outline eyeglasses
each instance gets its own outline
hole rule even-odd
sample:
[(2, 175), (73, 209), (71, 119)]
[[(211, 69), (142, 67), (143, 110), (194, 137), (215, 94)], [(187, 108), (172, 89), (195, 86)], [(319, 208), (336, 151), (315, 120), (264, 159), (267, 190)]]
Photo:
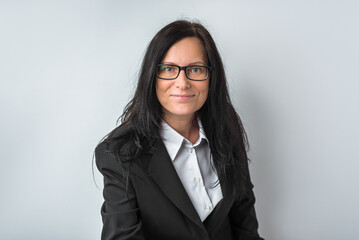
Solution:
[(156, 72), (156, 76), (161, 79), (167, 80), (171, 80), (176, 79), (179, 75), (181, 70), (184, 70), (186, 77), (191, 80), (196, 81), (203, 81), (207, 79), (208, 79), (211, 68), (206, 66), (202, 66), (196, 65), (181, 67), (181, 66), (166, 64), (159, 64), (157, 67)]

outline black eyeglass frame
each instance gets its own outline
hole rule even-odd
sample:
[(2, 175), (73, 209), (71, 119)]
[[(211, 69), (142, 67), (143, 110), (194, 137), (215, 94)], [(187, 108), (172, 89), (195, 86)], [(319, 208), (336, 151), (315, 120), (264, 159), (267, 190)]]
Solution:
[[(199, 65), (181, 66), (170, 64), (158, 64), (156, 70), (156, 76), (161, 79), (168, 80), (172, 80), (176, 79), (179, 75), (182, 69), (183, 70), (184, 70), (186, 76), (189, 80), (194, 81), (204, 81), (208, 79), (211, 71), (212, 69), (211, 67)], [(207, 75), (205, 79), (198, 80), (196, 79), (191, 79), (193, 78), (188, 77), (186, 69), (191, 67), (203, 67), (207, 69)], [(176, 77), (172, 78), (167, 78), (159, 77), (158, 74), (158, 68), (161, 66), (168, 66), (177, 67), (179, 70)]]

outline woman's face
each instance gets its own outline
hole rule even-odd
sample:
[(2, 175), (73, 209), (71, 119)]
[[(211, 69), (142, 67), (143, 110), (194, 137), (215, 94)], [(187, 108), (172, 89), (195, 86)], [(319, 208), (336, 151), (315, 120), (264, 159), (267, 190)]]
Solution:
[[(163, 110), (163, 118), (166, 120), (173, 120), (187, 118), (187, 117), (192, 118), (195, 112), (201, 108), (207, 99), (209, 86), (209, 78), (203, 81), (192, 81), (187, 78), (184, 71), (180, 71), (179, 75), (176, 79), (170, 80), (166, 80), (158, 78), (156, 80), (156, 93)], [(168, 51), (160, 64), (171, 64), (181, 66), (197, 65), (208, 66), (206, 55), (201, 41), (195, 37), (187, 37), (174, 44)]]

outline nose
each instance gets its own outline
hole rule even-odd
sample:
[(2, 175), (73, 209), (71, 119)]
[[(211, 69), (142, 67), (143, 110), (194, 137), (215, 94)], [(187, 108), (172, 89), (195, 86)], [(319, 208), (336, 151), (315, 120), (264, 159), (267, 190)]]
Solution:
[(184, 71), (185, 70), (181, 71), (180, 71), (179, 75), (176, 79), (175, 85), (177, 88), (184, 89), (190, 88), (190, 81), (187, 77)]

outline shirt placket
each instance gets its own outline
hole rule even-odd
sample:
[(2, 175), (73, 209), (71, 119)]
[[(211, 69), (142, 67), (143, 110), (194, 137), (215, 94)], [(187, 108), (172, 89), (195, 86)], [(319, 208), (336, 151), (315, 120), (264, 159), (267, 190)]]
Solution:
[(198, 162), (198, 160), (196, 152), (196, 148), (191, 144), (186, 142), (185, 146), (189, 155), (189, 163), (191, 164), (193, 171), (193, 176), (191, 180), (191, 184), (193, 188), (193, 196), (191, 196), (191, 201), (198, 206), (195, 206), (196, 209), (202, 209), (198, 213), (201, 219), (202, 220), (203, 220), (212, 212), (213, 208), (212, 202), (211, 201), (207, 193), (204, 183), (203, 177), (200, 170)]

